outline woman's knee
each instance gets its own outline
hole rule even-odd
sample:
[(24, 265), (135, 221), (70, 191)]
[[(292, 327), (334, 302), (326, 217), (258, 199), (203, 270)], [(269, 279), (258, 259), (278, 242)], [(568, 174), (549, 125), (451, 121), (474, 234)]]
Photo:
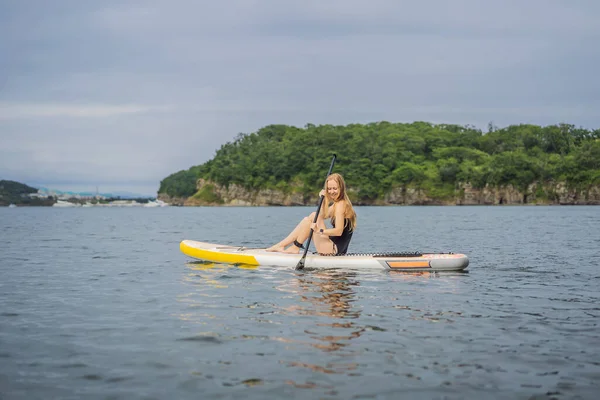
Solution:
[(303, 218), (303, 221), (311, 223), (314, 221), (316, 213), (314, 212), (313, 212), (308, 216)]

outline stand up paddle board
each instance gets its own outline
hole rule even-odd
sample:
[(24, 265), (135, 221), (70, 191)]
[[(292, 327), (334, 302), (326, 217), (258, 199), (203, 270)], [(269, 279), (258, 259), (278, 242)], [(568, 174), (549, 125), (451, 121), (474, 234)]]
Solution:
[[(461, 271), (467, 268), (469, 261), (465, 254), (443, 253), (397, 252), (399, 253), (361, 253), (341, 255), (324, 255), (308, 253), (305, 260), (305, 268), (341, 268), (364, 269), (379, 269), (401, 271), (423, 272), (448, 271)], [(295, 268), (302, 256), (301, 254), (291, 254), (279, 252), (269, 252), (264, 249), (248, 248), (241, 246), (234, 246), (208, 243), (190, 240), (183, 240), (180, 244), (180, 249), (185, 255), (197, 259), (220, 263), (252, 265), (257, 266), (278, 266)]]

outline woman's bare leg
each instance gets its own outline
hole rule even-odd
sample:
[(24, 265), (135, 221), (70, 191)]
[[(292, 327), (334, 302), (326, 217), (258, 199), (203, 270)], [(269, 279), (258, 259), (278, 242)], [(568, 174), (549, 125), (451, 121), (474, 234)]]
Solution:
[[(317, 252), (321, 254), (331, 254), (335, 253), (334, 244), (329, 237), (325, 235), (321, 235), (315, 232), (313, 236), (313, 239)], [(327, 229), (323, 221), (319, 221), (317, 225), (317, 229)]]
[[(275, 252), (298, 253), (300, 248), (294, 245), (293, 244), (294, 241), (298, 241), (299, 243), (303, 243), (307, 239), (310, 232), (310, 225), (314, 218), (314, 212), (308, 217), (303, 218), (294, 229), (288, 236), (278, 243), (265, 250)], [(291, 246), (286, 251), (285, 247), (291, 244), (293, 245)]]

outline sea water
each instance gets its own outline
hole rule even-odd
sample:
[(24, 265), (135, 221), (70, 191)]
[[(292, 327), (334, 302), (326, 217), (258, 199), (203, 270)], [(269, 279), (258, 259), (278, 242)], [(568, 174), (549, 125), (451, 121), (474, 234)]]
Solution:
[(349, 250), (353, 252), (394, 251), (449, 251), (467, 253), (471, 262), (467, 273), (408, 274), (403, 272), (326, 270), (298, 272), (288, 268), (232, 266), (194, 261), (179, 252), (179, 241), (186, 239), (259, 247), (271, 245), (285, 236), (312, 207), (93, 208), (0, 208), (0, 399), (255, 399), (278, 398), (339, 399), (550, 399), (597, 399), (600, 389), (600, 207), (483, 206), (479, 207), (357, 207), (358, 226)]

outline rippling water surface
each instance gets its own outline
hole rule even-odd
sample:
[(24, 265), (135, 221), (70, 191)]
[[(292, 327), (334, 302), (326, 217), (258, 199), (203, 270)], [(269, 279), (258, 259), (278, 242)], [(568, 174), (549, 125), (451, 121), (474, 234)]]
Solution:
[(467, 253), (472, 261), (467, 274), (408, 274), (400, 272), (327, 270), (298, 272), (285, 268), (246, 268), (193, 261), (178, 252), (182, 238), (251, 246), (267, 246), (281, 239), (310, 208), (93, 208), (81, 209), (30, 208), (0, 209), (0, 399), (204, 398), (425, 399), (493, 398), (498, 399), (597, 399), (600, 388), (600, 207), (358, 207), (359, 223), (350, 251), (450, 251)]

